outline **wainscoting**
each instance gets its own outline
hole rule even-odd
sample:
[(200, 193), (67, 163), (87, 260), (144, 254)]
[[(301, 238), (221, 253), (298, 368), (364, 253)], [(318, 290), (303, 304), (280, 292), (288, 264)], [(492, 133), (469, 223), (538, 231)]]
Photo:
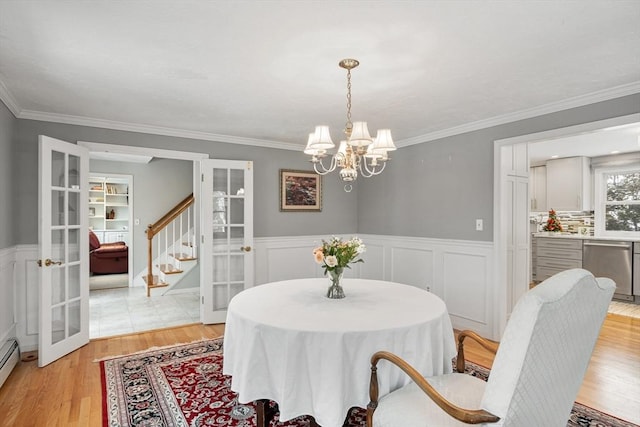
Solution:
[[(487, 242), (461, 241), (391, 236), (359, 235), (368, 249), (363, 255), (364, 263), (356, 265), (345, 273), (345, 277), (355, 277), (384, 280), (416, 286), (434, 293), (445, 301), (455, 328), (472, 329), (485, 336), (494, 337), (494, 324), (497, 319), (493, 273), (493, 243)], [(323, 236), (301, 236), (277, 238), (258, 238), (254, 240), (256, 285), (275, 281), (308, 277), (322, 277), (322, 269), (313, 261), (312, 252), (313, 248), (320, 245)]]
[[(493, 244), (489, 242), (462, 241), (375, 235), (358, 235), (366, 244), (367, 250), (363, 257), (365, 261), (345, 273), (345, 277), (355, 277), (384, 280), (416, 286), (434, 293), (445, 301), (455, 328), (472, 329), (485, 336), (497, 339), (494, 327), (498, 318), (495, 287), (493, 277)], [(37, 350), (38, 332), (38, 286), (37, 245), (22, 245), (0, 251), (0, 337), (17, 336), (23, 351)], [(298, 236), (294, 237), (254, 238), (255, 285), (276, 281), (309, 277), (322, 277), (322, 269), (313, 260), (312, 251), (326, 236)]]
[(14, 251), (12, 247), (7, 249), (0, 249), (0, 346), (8, 339), (16, 336), (16, 321), (14, 309), (16, 300), (15, 295), (14, 279), (15, 266)]

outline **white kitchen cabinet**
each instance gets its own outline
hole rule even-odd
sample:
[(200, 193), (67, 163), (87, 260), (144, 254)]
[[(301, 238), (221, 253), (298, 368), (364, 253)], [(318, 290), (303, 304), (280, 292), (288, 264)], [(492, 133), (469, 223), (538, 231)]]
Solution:
[(568, 158), (556, 159), (547, 161), (546, 168), (547, 208), (559, 211), (587, 211), (592, 210), (591, 195), (591, 191), (592, 187), (591, 182), (590, 159), (586, 157), (572, 157)]
[(536, 252), (537, 256), (536, 269), (536, 281), (542, 281), (562, 271), (575, 268), (582, 268), (582, 255), (583, 251), (582, 246), (583, 243), (581, 239), (569, 239), (549, 237), (550, 238), (540, 237), (536, 237)]
[(530, 206), (530, 212), (548, 212), (547, 203), (547, 177), (546, 166), (537, 166), (530, 168), (529, 173)]

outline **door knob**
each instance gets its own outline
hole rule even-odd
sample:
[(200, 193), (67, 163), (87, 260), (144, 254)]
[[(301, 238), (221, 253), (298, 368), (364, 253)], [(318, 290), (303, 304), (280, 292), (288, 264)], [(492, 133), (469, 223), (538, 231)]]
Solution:
[[(47, 267), (55, 264), (56, 265), (62, 265), (62, 261), (54, 261), (48, 258), (44, 261), (44, 265), (47, 266)], [(37, 263), (39, 267), (42, 267), (43, 262), (41, 261), (43, 260), (38, 260)]]
[(242, 250), (240, 251), (249, 252), (252, 250), (251, 246), (244, 246), (240, 248)]

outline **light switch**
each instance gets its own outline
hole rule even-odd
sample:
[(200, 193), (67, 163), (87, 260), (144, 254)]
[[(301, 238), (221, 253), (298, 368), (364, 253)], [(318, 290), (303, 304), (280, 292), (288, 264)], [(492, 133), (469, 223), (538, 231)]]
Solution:
[(483, 231), (483, 220), (481, 219), (476, 219), (476, 231)]

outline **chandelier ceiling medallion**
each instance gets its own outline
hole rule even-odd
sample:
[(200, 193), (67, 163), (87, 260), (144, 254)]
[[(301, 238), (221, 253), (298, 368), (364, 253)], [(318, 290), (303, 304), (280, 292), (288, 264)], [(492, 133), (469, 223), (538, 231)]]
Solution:
[[(349, 193), (352, 189), (352, 182), (357, 179), (358, 173), (365, 177), (369, 177), (380, 174), (385, 168), (388, 158), (388, 152), (396, 149), (392, 139), (390, 129), (378, 129), (376, 138), (371, 138), (366, 122), (351, 122), (351, 70), (359, 65), (359, 61), (354, 59), (344, 59), (339, 62), (339, 66), (347, 70), (347, 119), (344, 131), (346, 139), (341, 141), (337, 152), (331, 155), (326, 151), (335, 147), (330, 135), (328, 125), (316, 126), (314, 133), (309, 134), (308, 141), (304, 153), (310, 155), (316, 174), (325, 175), (339, 168), (340, 177), (345, 184), (344, 189)], [(330, 164), (325, 166), (323, 159), (330, 156)]]

